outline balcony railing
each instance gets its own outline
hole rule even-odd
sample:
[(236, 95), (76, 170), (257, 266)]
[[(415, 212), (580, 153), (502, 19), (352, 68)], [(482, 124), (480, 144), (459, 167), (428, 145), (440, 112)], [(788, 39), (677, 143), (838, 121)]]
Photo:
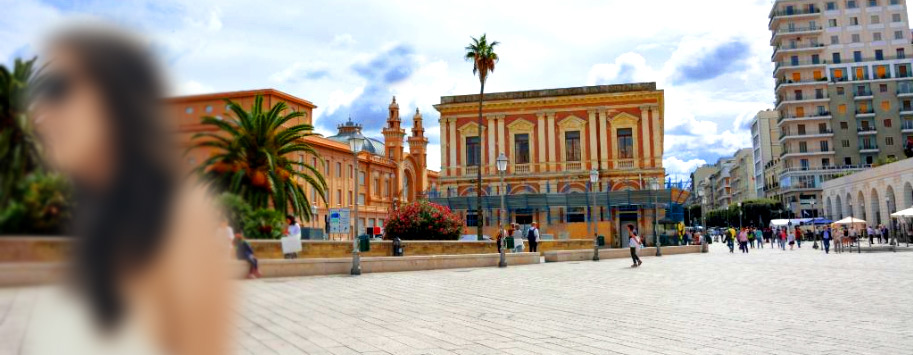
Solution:
[(779, 35), (794, 33), (805, 32), (821, 31), (823, 28), (820, 26), (810, 26), (806, 27), (791, 27), (776, 29), (771, 37), (774, 38)]
[(515, 164), (514, 167), (513, 172), (517, 174), (526, 174), (530, 172), (530, 164)]
[(800, 150), (795, 152), (788, 150), (784, 149), (781, 153), (780, 157), (783, 158), (787, 155), (808, 155), (829, 154), (833, 154), (836, 153), (832, 150), (823, 151), (819, 150)]
[(622, 160), (617, 160), (615, 163), (615, 168), (618, 169), (634, 169), (634, 160), (632, 159), (620, 159)]
[(474, 176), (476, 176), (477, 175), (479, 170), (479, 166), (475, 165), (471, 166), (466, 166), (465, 169), (465, 175)]
[(856, 109), (855, 112), (856, 115), (863, 115), (874, 114), (874, 109), (870, 108), (866, 108), (868, 109)]
[(877, 144), (860, 144), (859, 146), (859, 150), (862, 151), (878, 151), (879, 149)]
[(854, 93), (854, 97), (869, 97), (873, 95), (872, 91), (870, 89), (866, 89), (864, 90), (854, 90), (853, 95)]
[(811, 120), (822, 119), (827, 119), (831, 117), (831, 113), (827, 111), (818, 112), (807, 114), (800, 116), (788, 114), (779, 118), (778, 123), (787, 120), (798, 120), (807, 119)]
[(794, 61), (790, 60), (790, 61), (777, 62), (775, 66), (775, 72), (782, 68), (795, 67), (801, 66), (824, 65), (828, 62), (825, 60), (800, 60)]
[(580, 162), (567, 162), (563, 165), (565, 165), (565, 170), (571, 171), (582, 170), (582, 163)]
[(900, 95), (913, 95), (913, 87), (899, 87), (897, 91), (897, 94)]
[(829, 129), (824, 129), (826, 130), (821, 130), (817, 132), (805, 131), (807, 132), (792, 132), (788, 130), (783, 131), (780, 136), (780, 140), (788, 138), (794, 138), (810, 136), (819, 135), (829, 135), (833, 134), (833, 131)]
[(779, 88), (781, 85), (802, 84), (827, 84), (829, 78), (825, 77), (817, 79), (812, 79), (800, 80), (796, 81), (788, 78), (783, 78), (777, 79), (775, 87)]
[(858, 127), (857, 130), (858, 133), (862, 135), (869, 134), (877, 133), (877, 129), (874, 127)]
[(911, 121), (907, 120), (902, 123), (901, 128), (903, 130), (913, 130), (913, 121)]
[(820, 14), (820, 9), (815, 8), (813, 9), (799, 9), (781, 10), (773, 11), (769, 14), (771, 19), (778, 17), (790, 16), (809, 15)]

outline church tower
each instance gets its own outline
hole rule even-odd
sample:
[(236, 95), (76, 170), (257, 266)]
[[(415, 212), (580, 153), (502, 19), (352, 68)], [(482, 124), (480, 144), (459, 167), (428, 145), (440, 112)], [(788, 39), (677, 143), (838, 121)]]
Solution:
[(410, 150), (410, 155), (415, 163), (416, 177), (416, 191), (422, 192), (428, 190), (426, 151), (428, 140), (424, 135), (424, 129), (422, 125), (422, 115), (417, 107), (413, 120), (412, 134), (408, 139)]
[(399, 107), (394, 96), (388, 110), (389, 114), (387, 120), (387, 125), (383, 128), (382, 133), (384, 136), (386, 157), (390, 159), (395, 163), (397, 167), (394, 178), (395, 183), (394, 196), (402, 196), (404, 183), (403, 169), (404, 155), (404, 143), (405, 131), (401, 126), (401, 121), (399, 115)]

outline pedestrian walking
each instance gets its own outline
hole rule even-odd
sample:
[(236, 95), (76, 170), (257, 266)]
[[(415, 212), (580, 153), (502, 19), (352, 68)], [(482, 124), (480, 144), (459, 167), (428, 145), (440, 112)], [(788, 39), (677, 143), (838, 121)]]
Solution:
[(502, 248), (504, 238), (506, 238), (507, 234), (506, 228), (507, 226), (506, 225), (501, 228), (500, 227), (496, 238), (497, 251), (500, 255)]
[(785, 251), (786, 249), (787, 233), (785, 228), (778, 228), (779, 232), (779, 243), (781, 250)]
[(745, 229), (748, 234), (748, 242), (750, 246), (751, 249), (755, 248), (755, 236), (754, 229), (753, 227), (749, 229)]
[(803, 238), (803, 234), (799, 226), (796, 226), (794, 232), (795, 241), (798, 248), (801, 248), (801, 242)]
[(629, 235), (629, 243), (630, 251), (633, 262), (632, 267), (637, 267), (643, 264), (637, 253), (637, 251), (641, 245), (641, 241), (634, 229), (633, 225), (629, 224), (628, 223), (627, 227)]
[(793, 248), (796, 243), (796, 239), (798, 235), (802, 235), (801, 234), (797, 226), (794, 231), (794, 233), (788, 233), (788, 243), (791, 251), (795, 249)]
[(873, 226), (867, 226), (865, 230), (866, 235), (867, 234), (869, 240), (869, 244), (870, 248), (873, 244), (874, 242), (875, 233), (873, 228), (871, 227)]
[(764, 244), (763, 233), (761, 228), (755, 228), (754, 230), (755, 238), (757, 242), (759, 250), (764, 248)]
[(531, 226), (527, 233), (527, 239), (529, 243), (530, 252), (538, 252), (539, 237), (539, 233), (538, 226), (536, 222), (532, 222)]
[(829, 254), (830, 247), (831, 233), (830, 227), (825, 227), (822, 233), (822, 243), (824, 250), (826, 254)]
[(734, 253), (734, 235), (728, 231), (726, 232), (725, 233), (724, 240), (726, 244), (729, 249), (730, 253)]
[(511, 236), (514, 241), (514, 248), (512, 251), (516, 253), (523, 252), (524, 250), (524, 245), (522, 235), (522, 231), (520, 228), (519, 224), (512, 224), (512, 231)]
[(740, 247), (741, 252), (744, 253), (748, 253), (749, 246), (748, 245), (749, 241), (749, 237), (748, 233), (747, 228), (742, 228), (740, 232), (739, 231), (738, 239)]

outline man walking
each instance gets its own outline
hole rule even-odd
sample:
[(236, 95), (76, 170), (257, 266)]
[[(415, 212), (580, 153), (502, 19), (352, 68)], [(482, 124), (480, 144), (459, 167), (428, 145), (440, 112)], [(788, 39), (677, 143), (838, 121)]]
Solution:
[(829, 253), (831, 236), (831, 232), (830, 227), (825, 227), (822, 234), (822, 241), (823, 247), (827, 255)]
[(533, 222), (527, 233), (527, 239), (529, 243), (530, 252), (538, 252), (539, 232), (537, 223)]
[(755, 239), (757, 242), (759, 250), (764, 248), (764, 242), (762, 230), (759, 228), (755, 228), (754, 233), (755, 235)]

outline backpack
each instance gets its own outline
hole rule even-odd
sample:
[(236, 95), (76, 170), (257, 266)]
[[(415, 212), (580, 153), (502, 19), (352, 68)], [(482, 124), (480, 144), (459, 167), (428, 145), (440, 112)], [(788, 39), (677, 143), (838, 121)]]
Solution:
[(535, 235), (533, 227), (532, 229), (531, 227), (528, 231), (527, 235), (527, 239), (530, 241), (535, 241)]

